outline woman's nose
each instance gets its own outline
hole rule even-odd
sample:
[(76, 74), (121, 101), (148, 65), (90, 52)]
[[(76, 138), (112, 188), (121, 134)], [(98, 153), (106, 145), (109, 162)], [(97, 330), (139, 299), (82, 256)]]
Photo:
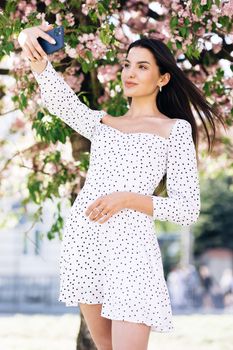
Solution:
[(129, 73), (129, 77), (131, 78), (135, 77), (135, 74), (133, 70), (132, 69)]
[(129, 67), (127, 71), (128, 75), (130, 78), (135, 77), (135, 68), (131, 66), (132, 67)]

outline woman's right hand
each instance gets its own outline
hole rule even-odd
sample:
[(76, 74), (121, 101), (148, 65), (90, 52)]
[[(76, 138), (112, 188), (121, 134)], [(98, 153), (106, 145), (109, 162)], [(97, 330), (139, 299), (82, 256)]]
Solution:
[(46, 58), (47, 60), (47, 55), (42, 48), (39, 43), (37, 39), (39, 37), (41, 37), (49, 42), (53, 44), (55, 43), (53, 38), (49, 35), (44, 32), (54, 29), (52, 24), (46, 25), (48, 24), (40, 24), (42, 25), (31, 27), (32, 28), (27, 28), (21, 31), (18, 37), (18, 41), (23, 51), (25, 57), (29, 59), (29, 60), (33, 62), (40, 61), (44, 60)]

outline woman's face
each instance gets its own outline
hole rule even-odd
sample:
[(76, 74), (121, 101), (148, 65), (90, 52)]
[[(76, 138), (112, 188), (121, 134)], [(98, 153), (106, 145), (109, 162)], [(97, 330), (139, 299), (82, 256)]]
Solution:
[[(158, 86), (160, 82), (159, 80), (160, 76), (159, 69), (156, 63), (153, 55), (148, 49), (140, 47), (132, 47), (130, 50), (126, 59), (122, 60), (122, 71), (121, 76), (123, 87), (123, 91), (125, 96), (129, 97), (144, 96), (153, 94), (158, 91), (159, 87)], [(137, 84), (135, 85), (127, 85), (127, 81), (132, 82)]]

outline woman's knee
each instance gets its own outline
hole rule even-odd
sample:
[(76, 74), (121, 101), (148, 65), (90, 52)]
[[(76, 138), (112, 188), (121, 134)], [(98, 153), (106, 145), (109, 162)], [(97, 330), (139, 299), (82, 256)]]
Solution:
[(142, 323), (128, 322), (129, 321), (112, 320), (112, 342), (113, 350), (147, 350), (149, 338), (151, 327), (146, 325)]
[(112, 350), (112, 346), (111, 327), (112, 321), (113, 320), (102, 317), (101, 314), (102, 304), (94, 304), (90, 305), (90, 304), (79, 303), (79, 306), (87, 325), (88, 329), (93, 340), (98, 350)]

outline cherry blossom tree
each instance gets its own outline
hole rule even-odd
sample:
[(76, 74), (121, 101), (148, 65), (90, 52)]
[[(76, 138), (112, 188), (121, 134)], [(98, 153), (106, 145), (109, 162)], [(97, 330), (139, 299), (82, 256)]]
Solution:
[[(10, 182), (14, 181), (15, 171), (26, 170), (24, 198), (21, 205), (25, 206), (32, 201), (39, 207), (34, 216), (37, 221), (39, 217), (45, 200), (54, 198), (62, 200), (67, 197), (72, 203), (84, 182), (89, 163), (90, 141), (73, 131), (58, 118), (41, 106), (39, 89), (30, 69), (29, 62), (23, 58), (17, 39), (19, 33), (22, 29), (39, 24), (43, 21), (65, 26), (65, 48), (49, 56), (56, 70), (61, 74), (83, 102), (93, 109), (103, 109), (113, 116), (123, 115), (128, 110), (128, 104), (123, 95), (121, 81), (121, 61), (130, 42), (138, 38), (142, 35), (163, 40), (172, 51), (179, 65), (187, 75), (204, 93), (210, 103), (219, 105), (229, 128), (229, 136), (219, 129), (212, 158), (207, 158), (206, 149), (206, 141), (203, 136), (200, 144), (202, 157), (201, 172), (206, 177), (215, 175), (220, 171), (218, 163), (226, 169), (232, 169), (232, 144), (231, 139), (233, 122), (231, 104), (233, 81), (232, 72), (232, 50), (233, 46), (232, 23), (233, 1), (207, 0), (197, 0), (125, 1), (105, 0), (69, 1), (59, 0), (25, 1), (5, 0), (0, 9), (0, 58), (1, 62), (0, 73), (2, 77), (7, 76), (11, 79), (11, 84), (7, 84), (5, 79), (1, 79), (0, 90), (1, 101), (0, 106), (2, 123), (9, 118), (9, 114), (14, 115), (8, 129), (9, 134), (24, 140), (23, 147), (9, 151), (9, 141), (3, 138), (0, 142), (1, 151), (0, 176), (1, 181), (0, 190), (3, 195)], [(57, 235), (62, 236), (63, 222), (61, 211), (61, 201), (57, 206), (57, 213), (54, 223), (47, 233), (49, 240)], [(67, 158), (61, 150), (67, 144), (71, 145), (73, 159)], [(77, 342), (80, 350), (82, 341), (82, 326)]]

